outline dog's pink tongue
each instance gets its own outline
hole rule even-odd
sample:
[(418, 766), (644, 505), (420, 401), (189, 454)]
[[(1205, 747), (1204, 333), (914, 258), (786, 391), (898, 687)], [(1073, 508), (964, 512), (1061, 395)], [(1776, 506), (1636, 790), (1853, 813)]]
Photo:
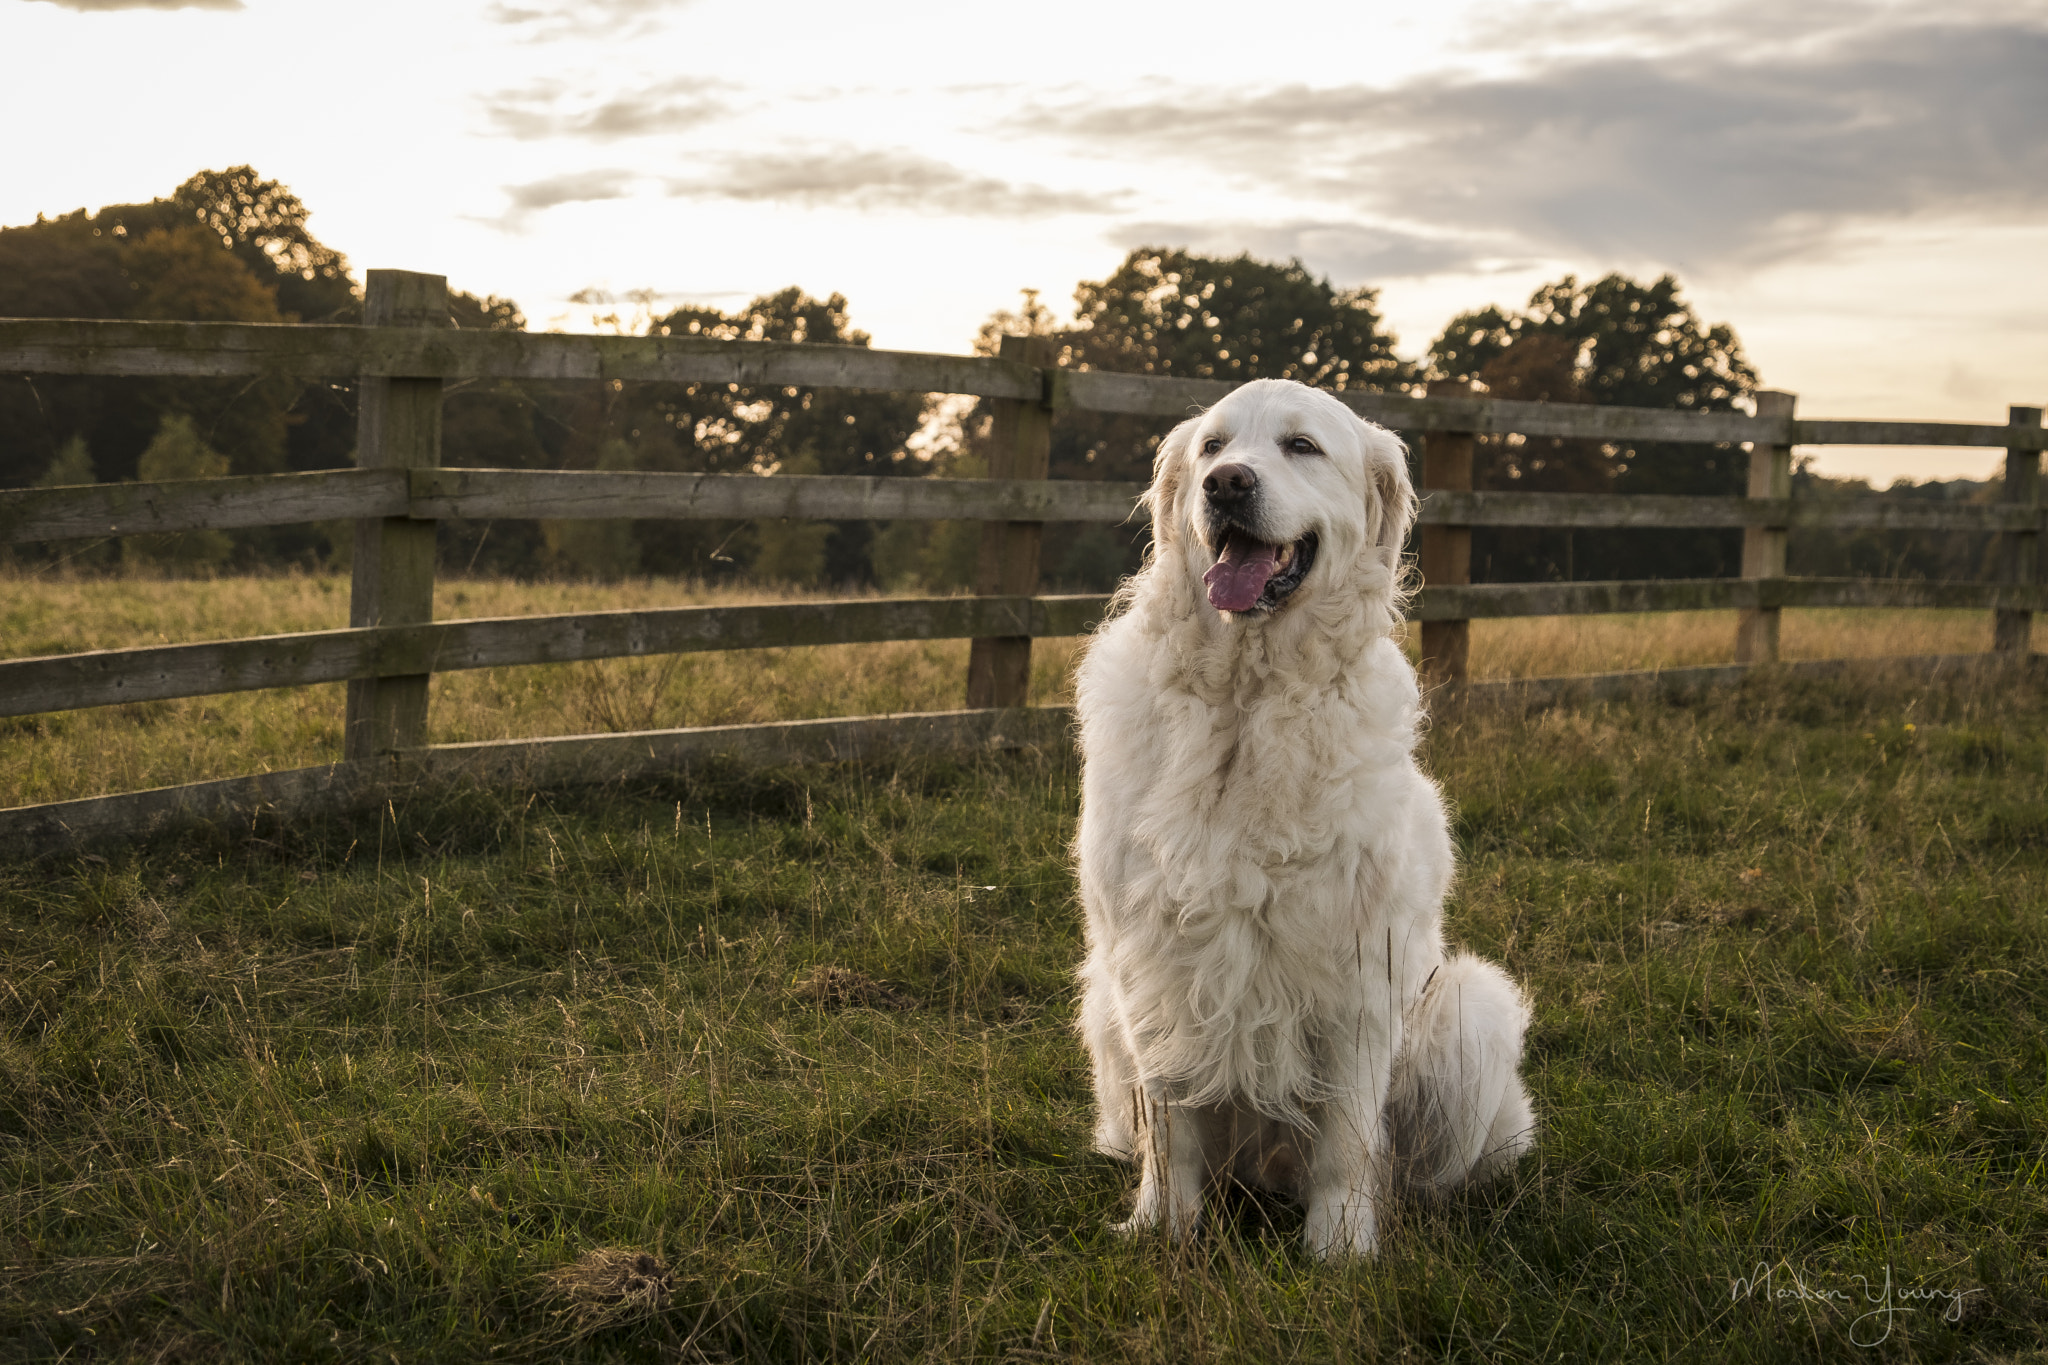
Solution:
[(1226, 540), (1221, 556), (1203, 578), (1211, 605), (1221, 611), (1242, 612), (1252, 608), (1269, 580), (1277, 570), (1277, 547), (1232, 533)]

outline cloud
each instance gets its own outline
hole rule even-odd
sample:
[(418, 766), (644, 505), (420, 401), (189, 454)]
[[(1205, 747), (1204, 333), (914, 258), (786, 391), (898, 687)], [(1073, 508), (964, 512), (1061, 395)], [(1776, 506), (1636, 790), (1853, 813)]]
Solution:
[(1212, 255), (1247, 253), (1268, 260), (1299, 259), (1311, 269), (1345, 284), (1500, 266), (1501, 246), (1476, 237), (1413, 233), (1401, 229), (1338, 221), (1299, 220), (1274, 224), (1235, 222), (1190, 223), (1138, 222), (1120, 225), (1106, 235), (1112, 244), (1125, 250), (1147, 245), (1183, 246)]
[(560, 81), (543, 81), (519, 90), (504, 91), (482, 98), (483, 109), (498, 131), (521, 140), (567, 137), (603, 142), (624, 138), (685, 131), (725, 115), (729, 100), (718, 83), (692, 78), (675, 78), (632, 92), (610, 92), (594, 98), (570, 93)]
[(613, 200), (626, 197), (635, 181), (640, 178), (637, 173), (620, 169), (608, 168), (566, 173), (522, 184), (502, 186), (509, 202), (505, 211), (498, 218), (481, 220), (502, 228), (518, 229), (535, 213), (567, 203)]
[(218, 11), (238, 11), (245, 8), (243, 0), (43, 0), (59, 7), (79, 12), (106, 12), (128, 10), (144, 10), (167, 11), (187, 9), (200, 9)]
[(1441, 77), (1391, 87), (1287, 88), (1234, 98), (1210, 92), (1171, 95), (1116, 107), (1041, 107), (1018, 116), (1016, 129), (1057, 135), (1121, 157), (1187, 158), (1257, 186), (1463, 235), (1506, 231), (1526, 250), (1691, 263), (1766, 260), (1815, 252), (1853, 221), (1925, 214), (2014, 214), (2048, 208), (2048, 27), (2001, 23), (1893, 25), (1764, 52), (1738, 52), (1717, 42), (1675, 55), (1556, 58), (1505, 78)]
[(808, 207), (833, 206), (869, 210), (915, 209), (956, 215), (1038, 217), (1066, 213), (1100, 213), (1121, 203), (1125, 196), (1057, 191), (1034, 185), (1020, 185), (981, 175), (911, 152), (846, 149), (831, 153), (750, 154), (726, 156), (712, 177), (671, 182), (670, 192), (679, 196), (793, 203)]
[(558, 0), (554, 3), (529, 4), (501, 1), (487, 6), (485, 18), (512, 28), (528, 41), (544, 42), (570, 38), (598, 37), (612, 39), (641, 36), (658, 28), (667, 14), (687, 4), (690, 0)]

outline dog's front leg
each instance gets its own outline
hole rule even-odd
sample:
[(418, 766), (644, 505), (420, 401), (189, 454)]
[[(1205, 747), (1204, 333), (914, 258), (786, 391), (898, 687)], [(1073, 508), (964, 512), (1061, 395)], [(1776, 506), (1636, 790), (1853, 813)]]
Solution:
[(1308, 1250), (1317, 1256), (1370, 1255), (1377, 1249), (1377, 1205), (1386, 1188), (1389, 1145), (1384, 1113), (1396, 1040), (1393, 1021), (1362, 1021), (1351, 1037), (1333, 1045), (1328, 1055), (1329, 1080), (1336, 1093), (1319, 1110), (1304, 1194), (1307, 1211), (1304, 1239)]
[(1152, 1080), (1137, 1087), (1131, 1099), (1135, 1107), (1136, 1151), (1141, 1171), (1139, 1191), (1130, 1219), (1113, 1227), (1126, 1236), (1163, 1227), (1178, 1241), (1191, 1232), (1198, 1218), (1207, 1170), (1203, 1116), (1199, 1111), (1171, 1102), (1165, 1085)]

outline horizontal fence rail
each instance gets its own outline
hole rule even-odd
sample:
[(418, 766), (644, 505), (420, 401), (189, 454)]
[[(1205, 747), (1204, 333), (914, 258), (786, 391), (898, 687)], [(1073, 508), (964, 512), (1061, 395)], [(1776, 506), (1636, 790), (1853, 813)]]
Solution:
[[(811, 344), (459, 330), (448, 325), (445, 282), (433, 275), (370, 271), (363, 326), (0, 319), (0, 374), (345, 380), (357, 384), (359, 468), (298, 474), (0, 491), (0, 545), (314, 523), (351, 522), (355, 539), (348, 629), (0, 660), (0, 717), (271, 688), (347, 683), (342, 761), (321, 767), (0, 811), (0, 841), (47, 847), (158, 828), (173, 819), (350, 810), (448, 780), (560, 784), (668, 772), (720, 753), (778, 763), (1064, 743), (1071, 717), (1062, 709), (1026, 707), (1031, 640), (1092, 631), (1114, 603), (1109, 595), (1041, 596), (1037, 558), (1045, 523), (1142, 524), (1142, 484), (1046, 479), (1052, 415), (1065, 409), (1179, 420), (1229, 394), (1236, 382), (1060, 369), (1045, 339), (1005, 338), (999, 356), (937, 355)], [(1405, 433), (1420, 449), (1418, 560), (1431, 581), (1409, 600), (1431, 681), (1526, 698), (1617, 695), (1650, 681), (1664, 691), (1736, 680), (1758, 663), (1823, 674), (1844, 661), (1777, 665), (1779, 613), (1791, 607), (1932, 607), (1992, 612), (1996, 665), (2040, 676), (2029, 632), (2048, 602), (2038, 550), (2048, 517), (2039, 493), (2040, 409), (2014, 406), (2003, 424), (1801, 419), (1791, 394), (1758, 392), (1755, 413), (1705, 413), (1511, 401), (1440, 385), (1426, 396), (1348, 391), (1333, 395), (1360, 415)], [(965, 394), (987, 402), (991, 479), (954, 479), (449, 468), (440, 463), (443, 381), (622, 381)], [(432, 620), (435, 523), (446, 519), (972, 521), (983, 527), (975, 596), (874, 599)], [(965, 711), (446, 745), (427, 743), (427, 682), (435, 672), (699, 652), (936, 639), (971, 639)], [(1473, 685), (1465, 678), (1470, 621), (1508, 617), (1726, 609), (1738, 613), (1734, 664), (1640, 674)], [(1748, 497), (1474, 491), (1474, 439), (1486, 434), (1747, 447)], [(1470, 584), (1474, 527), (1741, 530), (1742, 576), (1724, 579)], [(2006, 472), (2000, 501), (1964, 504), (1881, 497), (1843, 501), (1793, 497), (1793, 445), (2002, 446)], [(1994, 535), (1996, 583), (1791, 577), (1785, 571), (1788, 534), (1813, 528)], [(1919, 660), (1930, 678), (1977, 666), (1969, 660)]]
[(411, 501), (405, 474), (398, 470), (343, 469), (304, 473), (0, 490), (0, 543), (14, 544), (48, 540), (300, 524), (367, 517), (402, 517), (410, 515)]
[[(0, 852), (43, 852), (71, 848), (99, 839), (148, 835), (195, 821), (244, 823), (264, 813), (293, 819), (339, 815), (438, 792), (452, 783), (494, 782), (544, 788), (669, 776), (715, 758), (761, 765), (875, 761), (903, 756), (1062, 748), (1072, 740), (1073, 714), (1066, 707), (1029, 707), (780, 722), (429, 746), (369, 761), (347, 762), (0, 810)], [(1510, 679), (1469, 683), (1447, 702), (1454, 705), (1488, 701), (1540, 707), (1571, 699), (1615, 699), (1638, 695), (1677, 696), (1739, 683), (1754, 672), (1753, 665), (1733, 664), (1550, 678)], [(1789, 677), (1830, 678), (1873, 666), (1924, 681), (1993, 676), (2038, 686), (2045, 658), (1960, 655), (1869, 661), (1846, 660), (1794, 661), (1775, 666)]]
[(107, 376), (357, 378), (361, 376), (441, 379), (614, 380), (923, 391), (1039, 401), (1043, 383), (1036, 369), (992, 358), (884, 351), (863, 347), (682, 337), (595, 336), (436, 327), (0, 319), (0, 371)]
[(0, 716), (392, 676), (692, 652), (971, 637), (985, 635), (1052, 637), (1083, 634), (1099, 620), (1110, 598), (1105, 595), (1082, 596), (879, 599), (601, 612), (448, 621), (408, 626), (359, 628), (5, 660), (0, 660)]
[[(580, 613), (446, 621), (412, 626), (358, 628), (0, 660), (0, 717), (381, 677), (709, 651), (998, 636), (1048, 638), (1086, 634), (1103, 619), (1113, 598), (1106, 594), (1052, 596), (879, 599)], [(2048, 611), (2048, 586), (1854, 579), (1790, 578), (1521, 583), (1425, 587), (1408, 603), (1408, 619), (1423, 622), (1544, 616), (1800, 607), (1900, 607)]]
[(1898, 498), (1839, 501), (1698, 496), (1543, 493), (1433, 490), (1423, 493), (1418, 524), (1573, 529), (1662, 528), (1744, 528), (1752, 526), (1913, 531), (1996, 532), (2040, 530), (2048, 516), (2042, 509), (2002, 503), (1946, 503)]
[[(770, 518), (837, 520), (1016, 520), (1116, 524), (1148, 520), (1141, 483), (1064, 480), (1010, 480), (438, 468), (429, 470), (341, 470), (197, 480), (0, 490), (0, 544), (307, 523), (360, 518), (743, 520)], [(1879, 498), (1841, 502), (1727, 497), (1430, 490), (1422, 495), (1418, 524), (1575, 529), (1791, 527), (1993, 533), (2043, 530), (2048, 510), (2012, 503), (1955, 503)]]
[(496, 518), (512, 517), (710, 520), (773, 518), (835, 520), (983, 520), (1121, 522), (1131, 518), (1143, 485), (1104, 482), (844, 476), (779, 476), (441, 469), (414, 474), (410, 516)]
[[(1041, 368), (1000, 358), (885, 351), (862, 347), (678, 337), (601, 336), (424, 327), (20, 319), (0, 319), (0, 371), (109, 376), (356, 378), (599, 380), (726, 383), (749, 387), (830, 387), (943, 393), (1038, 402), (1058, 408), (1180, 418), (1225, 396), (1236, 382)], [(1465, 397), (1427, 397), (1348, 391), (1334, 395), (1361, 415), (1400, 430), (1705, 443), (1984, 446), (2033, 451), (2048, 449), (2048, 429), (2022, 425), (1801, 419)]]

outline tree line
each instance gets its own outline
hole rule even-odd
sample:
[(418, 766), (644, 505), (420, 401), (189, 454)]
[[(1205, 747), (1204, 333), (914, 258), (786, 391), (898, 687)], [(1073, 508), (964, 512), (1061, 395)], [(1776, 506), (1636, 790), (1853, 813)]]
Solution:
[[(1732, 328), (1701, 321), (1669, 274), (1647, 285), (1618, 274), (1544, 284), (1521, 310), (1481, 309), (1454, 317), (1418, 362), (1400, 358), (1370, 288), (1338, 289), (1300, 264), (1143, 246), (1106, 278), (1077, 285), (1072, 325), (1061, 325), (1033, 291), (983, 324), (974, 349), (992, 354), (1003, 334), (1049, 335), (1060, 366), (1199, 378), (1290, 378), (1338, 390), (1410, 391), (1460, 382), (1504, 398), (1708, 411), (1738, 409), (1759, 384)], [(443, 462), (455, 466), (972, 477), (985, 470), (986, 407), (945, 396), (704, 384), (472, 381), (447, 387)], [(165, 198), (0, 228), (0, 316), (170, 319), (283, 323), (357, 321), (362, 301), (345, 257), (309, 232), (307, 207), (286, 187), (245, 166), (196, 174)], [(352, 464), (356, 413), (349, 383), (0, 375), (0, 487), (330, 469)], [(644, 574), (940, 589), (968, 582), (979, 531), (962, 523), (449, 522), (440, 527), (442, 557), (451, 571), (615, 577)], [(1563, 492), (1734, 494), (1746, 487), (1746, 455), (1737, 448), (1499, 436), (1479, 439), (1475, 487)], [(1475, 581), (1721, 576), (1737, 570), (1740, 532), (1474, 530)], [(310, 526), (156, 537), (48, 551), (73, 566), (151, 565), (187, 571), (338, 565), (349, 552), (346, 528)], [(610, 321), (623, 332), (866, 346), (842, 295), (818, 299), (791, 287), (729, 312), (697, 305)], [(1974, 577), (1987, 565), (1989, 537), (1844, 531), (1794, 537), (1792, 572)], [(1068, 412), (1055, 419), (1052, 474), (1072, 479), (1145, 480), (1162, 429), (1156, 419)], [(1081, 526), (1047, 536), (1046, 580), (1057, 587), (1104, 589), (1140, 562), (1143, 528)], [(527, 323), (513, 300), (453, 292), (450, 322), (457, 327), (522, 329)], [(1867, 497), (1868, 485), (1799, 473), (1803, 497)], [(1890, 490), (1915, 496), (1986, 499), (1995, 486), (1957, 481)]]

